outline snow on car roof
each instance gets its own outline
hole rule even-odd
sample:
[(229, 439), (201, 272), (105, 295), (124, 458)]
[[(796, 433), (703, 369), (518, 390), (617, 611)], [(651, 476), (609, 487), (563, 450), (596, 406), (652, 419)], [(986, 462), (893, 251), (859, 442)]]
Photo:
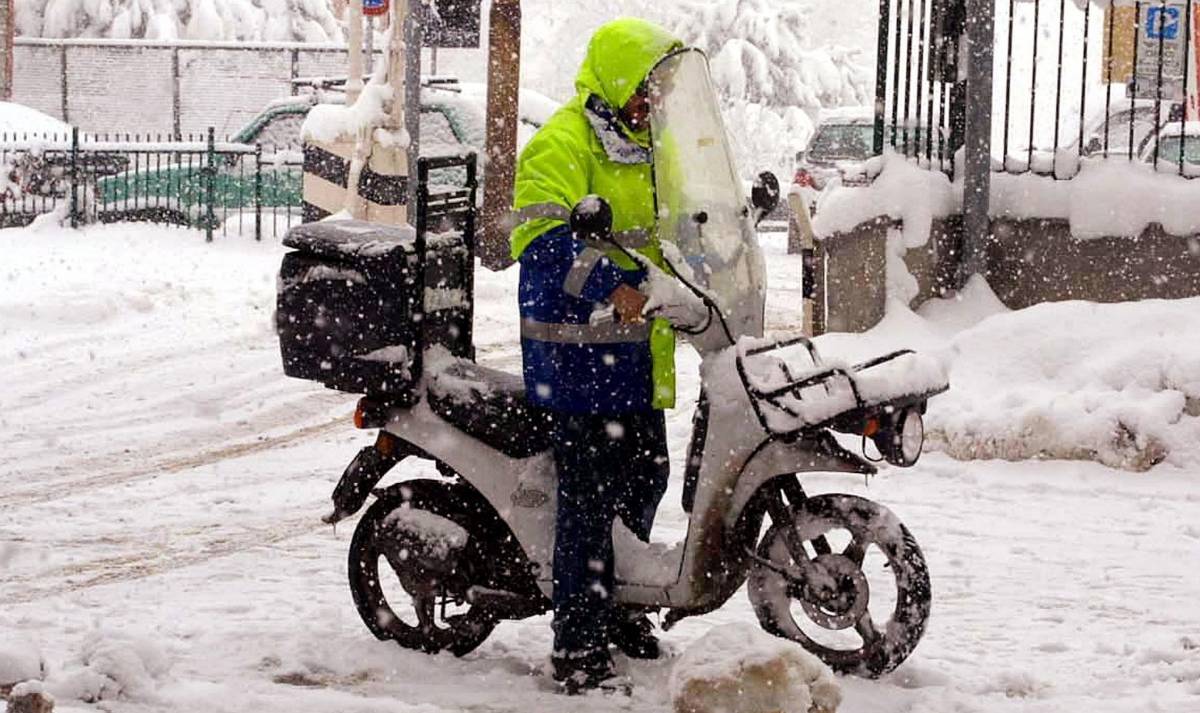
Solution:
[(1200, 121), (1192, 121), (1181, 124), (1180, 122), (1173, 122), (1163, 125), (1159, 133), (1160, 137), (1176, 136), (1185, 135), (1191, 137), (1196, 136), (1200, 136)]
[(851, 106), (847, 107), (838, 107), (821, 110), (819, 117), (819, 124), (832, 123), (868, 123), (874, 121), (874, 109), (870, 106)]
[(44, 135), (55, 134), (70, 134), (72, 127), (68, 124), (56, 118), (24, 105), (12, 102), (0, 102), (0, 133), (11, 135), (32, 134)]

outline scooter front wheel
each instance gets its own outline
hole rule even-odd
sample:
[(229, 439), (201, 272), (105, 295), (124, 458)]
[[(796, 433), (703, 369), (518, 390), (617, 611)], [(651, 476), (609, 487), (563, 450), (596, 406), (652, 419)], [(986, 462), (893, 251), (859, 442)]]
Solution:
[(808, 498), (793, 509), (791, 522), (774, 522), (760, 542), (748, 582), (748, 593), (762, 628), (772, 634), (795, 641), (840, 673), (877, 677), (893, 670), (911, 653), (923, 635), (930, 609), (930, 579), (924, 557), (910, 532), (890, 510), (874, 502), (852, 495), (830, 494)]
[(446, 650), (460, 657), (476, 648), (490, 635), (498, 619), (481, 605), (469, 602), (468, 591), (486, 569), (485, 539), (474, 524), (463, 494), (444, 482), (416, 479), (401, 484), (372, 504), (358, 523), (351, 542), (348, 561), (349, 583), (358, 612), (369, 630), (380, 640), (394, 640), (401, 646), (430, 653)]

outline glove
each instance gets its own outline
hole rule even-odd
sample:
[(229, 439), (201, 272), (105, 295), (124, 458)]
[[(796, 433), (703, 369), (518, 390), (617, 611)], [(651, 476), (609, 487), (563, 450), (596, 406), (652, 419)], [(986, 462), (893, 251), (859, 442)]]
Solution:
[(641, 313), (648, 318), (665, 318), (674, 326), (687, 331), (698, 331), (707, 327), (710, 320), (710, 310), (704, 300), (674, 277), (653, 266), (647, 266), (647, 277), (638, 288), (649, 297)]

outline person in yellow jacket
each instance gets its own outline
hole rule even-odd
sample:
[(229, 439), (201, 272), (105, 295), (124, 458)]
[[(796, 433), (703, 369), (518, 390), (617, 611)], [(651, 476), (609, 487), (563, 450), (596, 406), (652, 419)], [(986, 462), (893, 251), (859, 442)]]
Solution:
[[(520, 303), (523, 370), (528, 399), (548, 409), (554, 431), (554, 456), (558, 475), (557, 526), (554, 558), (554, 676), (569, 693), (600, 685), (613, 676), (610, 641), (634, 657), (657, 658), (658, 644), (646, 615), (614, 611), (609, 598), (613, 585), (612, 523), (618, 516), (635, 535), (647, 540), (669, 473), (663, 409), (675, 405), (674, 333), (668, 321), (641, 315), (647, 297), (638, 290), (647, 272), (611, 245), (592, 243), (573, 235), (568, 223), (571, 209), (588, 195), (599, 195), (612, 206), (614, 240), (661, 266), (662, 257), (657, 235), (649, 119), (652, 94), (646, 80), (653, 66), (683, 44), (663, 28), (641, 19), (621, 18), (596, 30), (576, 80), (577, 95), (552, 116), (525, 147), (517, 166), (514, 206), (516, 225), (511, 235), (512, 256), (520, 262)], [(616, 319), (598, 321), (592, 315), (610, 308)]]

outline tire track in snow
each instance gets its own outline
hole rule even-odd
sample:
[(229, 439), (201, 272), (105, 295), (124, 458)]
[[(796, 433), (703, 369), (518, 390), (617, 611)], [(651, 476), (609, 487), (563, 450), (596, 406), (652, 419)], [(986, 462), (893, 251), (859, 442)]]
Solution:
[[(148, 466), (110, 471), (64, 483), (45, 484), (0, 495), (0, 512), (23, 506), (37, 504), (77, 494), (83, 491), (120, 484), (145, 478), (174, 473), (269, 450), (345, 427), (346, 417), (340, 416), (327, 421), (300, 427), (277, 436), (267, 437), (254, 441), (231, 444), (199, 452), (186, 452), (159, 460)], [(89, 467), (89, 462), (83, 462), (76, 467), (81, 470)], [(128, 459), (130, 454), (120, 454), (121, 459)]]
[(0, 587), (13, 593), (0, 595), (0, 605), (20, 604), (109, 584), (146, 578), (223, 557), (285, 541), (329, 526), (322, 523), (317, 514), (307, 514), (264, 527), (248, 527), (231, 535), (222, 535), (204, 543), (197, 548), (194, 540), (186, 540), (187, 548), (164, 546), (136, 553), (104, 558), (83, 563), (67, 565), (48, 572), (31, 575), (24, 573), (17, 577), (0, 579)]

